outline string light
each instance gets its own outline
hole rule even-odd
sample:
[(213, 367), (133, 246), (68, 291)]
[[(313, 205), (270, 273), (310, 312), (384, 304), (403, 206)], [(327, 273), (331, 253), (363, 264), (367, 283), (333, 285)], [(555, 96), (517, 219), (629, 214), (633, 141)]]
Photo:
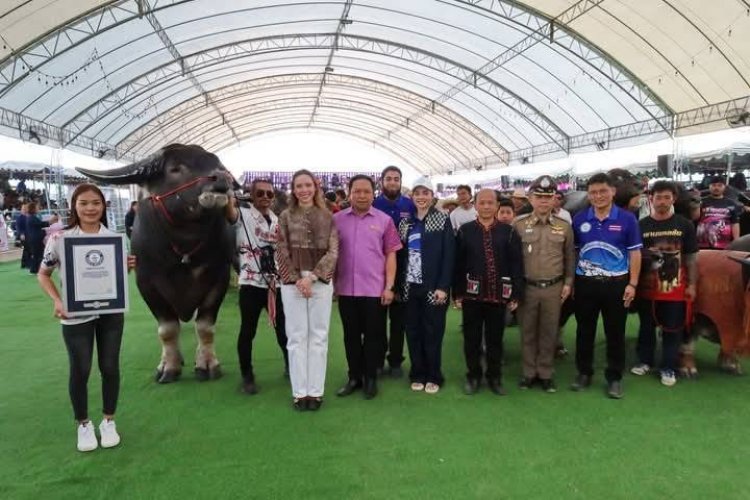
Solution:
[(28, 69), (30, 75), (37, 75), (37, 81), (41, 83), (43, 79), (45, 84), (48, 87), (52, 81), (52, 86), (70, 85), (78, 81), (80, 72), (86, 72), (89, 65), (100, 59), (97, 51), (95, 48), (92, 53), (83, 64), (72, 72), (66, 75), (54, 75), (37, 69), (37, 70), (22, 64), (22, 68), (25, 72)]

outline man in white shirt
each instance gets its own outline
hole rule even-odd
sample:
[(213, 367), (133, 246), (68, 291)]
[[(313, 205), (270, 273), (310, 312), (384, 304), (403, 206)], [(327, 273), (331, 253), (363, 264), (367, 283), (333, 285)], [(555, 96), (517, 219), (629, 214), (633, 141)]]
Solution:
[(252, 184), (249, 191), (253, 200), (251, 208), (240, 207), (239, 216), (236, 221), (236, 248), (239, 253), (240, 266), (238, 280), (240, 286), (239, 299), (241, 323), (237, 346), (242, 378), (242, 390), (249, 395), (258, 393), (252, 363), (252, 345), (256, 332), (261, 311), (265, 308), (271, 321), (274, 326), (278, 344), (283, 354), (285, 365), (285, 374), (288, 373), (287, 337), (285, 331), (285, 318), (278, 283), (275, 259), (275, 251), (278, 238), (278, 217), (270, 210), (275, 194), (274, 188), (270, 181), (257, 179)]
[(557, 189), (554, 199), (553, 213), (558, 217), (564, 220), (572, 225), (572, 217), (569, 211), (563, 208), (564, 200), (564, 193)]
[(464, 224), (475, 220), (477, 216), (477, 212), (472, 203), (472, 191), (470, 186), (466, 185), (459, 185), (457, 188), (457, 197), (459, 206), (450, 213), (450, 219), (452, 227), (455, 233)]

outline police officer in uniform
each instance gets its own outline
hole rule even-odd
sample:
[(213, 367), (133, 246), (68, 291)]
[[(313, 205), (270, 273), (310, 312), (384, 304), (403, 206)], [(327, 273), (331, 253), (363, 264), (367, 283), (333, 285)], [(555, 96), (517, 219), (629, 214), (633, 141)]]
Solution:
[(573, 231), (570, 224), (553, 213), (556, 184), (550, 176), (545, 175), (536, 179), (529, 187), (529, 200), (533, 209), (532, 213), (517, 217), (514, 222), (514, 228), (521, 238), (525, 273), (525, 287), (524, 298), (519, 309), (519, 321), (522, 335), (523, 375), (519, 385), (523, 389), (529, 388), (538, 382), (544, 391), (551, 393), (557, 391), (553, 379), (557, 332), (555, 327), (558, 323), (562, 303), (570, 296), (575, 274), (575, 248)]

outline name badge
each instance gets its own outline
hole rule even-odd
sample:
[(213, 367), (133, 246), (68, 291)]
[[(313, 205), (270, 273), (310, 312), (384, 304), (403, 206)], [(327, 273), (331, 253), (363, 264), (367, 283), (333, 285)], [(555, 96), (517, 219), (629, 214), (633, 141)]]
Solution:
[(467, 283), (466, 290), (468, 294), (477, 295), (479, 294), (480, 290), (480, 284), (479, 280), (475, 280), (470, 278), (468, 274), (467, 273), (466, 280), (467, 278)]

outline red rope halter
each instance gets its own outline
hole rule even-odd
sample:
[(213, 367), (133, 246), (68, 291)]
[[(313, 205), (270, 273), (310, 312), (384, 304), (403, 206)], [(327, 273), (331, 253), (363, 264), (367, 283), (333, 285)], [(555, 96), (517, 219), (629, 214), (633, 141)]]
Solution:
[[(153, 204), (160, 209), (169, 224), (174, 226), (175, 222), (163, 202), (163, 200), (169, 197), (193, 186), (204, 181), (214, 181), (218, 178), (215, 176), (200, 176), (165, 193), (157, 195), (153, 195), (149, 197)], [(190, 257), (198, 251), (204, 243), (202, 239), (193, 249), (187, 252), (181, 252), (174, 243), (170, 242), (170, 246), (176, 255), (181, 256), (181, 263), (185, 264), (190, 262)]]

